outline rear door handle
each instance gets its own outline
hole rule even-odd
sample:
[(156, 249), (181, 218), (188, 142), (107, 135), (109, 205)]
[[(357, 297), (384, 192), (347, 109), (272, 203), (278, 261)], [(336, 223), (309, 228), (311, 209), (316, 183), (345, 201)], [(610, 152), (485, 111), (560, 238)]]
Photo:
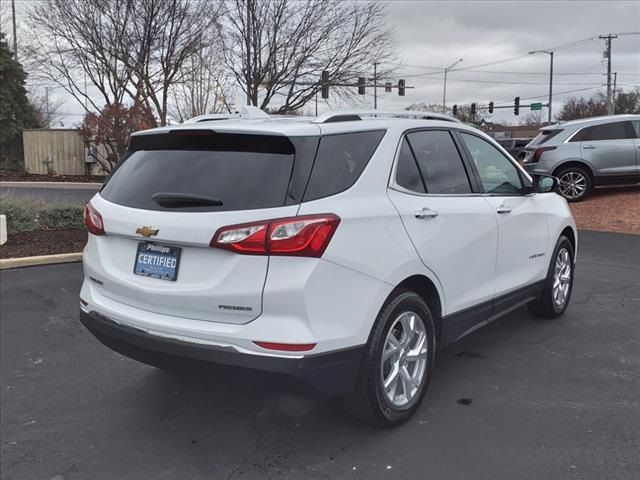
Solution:
[(594, 149), (597, 147), (594, 145), (583, 145), (583, 148), (586, 149)]
[(438, 212), (429, 208), (426, 207), (413, 213), (416, 219), (424, 219), (437, 217), (438, 216)]
[(496, 210), (498, 214), (506, 214), (511, 213), (512, 209), (511, 208), (504, 205), (500, 205)]

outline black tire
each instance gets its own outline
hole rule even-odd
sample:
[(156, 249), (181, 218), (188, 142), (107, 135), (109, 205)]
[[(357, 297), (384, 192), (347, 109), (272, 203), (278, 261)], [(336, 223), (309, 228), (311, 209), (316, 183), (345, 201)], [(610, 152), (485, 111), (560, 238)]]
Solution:
[[(569, 202), (578, 202), (584, 200), (591, 192), (593, 188), (593, 181), (590, 173), (587, 169), (577, 166), (573, 166), (565, 168), (558, 171), (555, 176), (559, 179), (560, 183), (557, 191)], [(570, 194), (570, 188), (563, 187), (572, 175), (576, 178), (583, 178), (586, 185), (584, 190), (578, 196)]]
[[(344, 399), (345, 408), (352, 415), (363, 422), (377, 426), (392, 427), (400, 424), (410, 418), (418, 407), (426, 391), (430, 379), (435, 356), (435, 350), (436, 346), (434, 321), (429, 307), (420, 296), (411, 291), (399, 289), (392, 293), (383, 306), (376, 319), (365, 350), (355, 391)], [(416, 313), (422, 321), (426, 335), (425, 344), (427, 348), (426, 363), (419, 386), (411, 399), (406, 405), (396, 406), (388, 399), (383, 389), (381, 359), (389, 331), (403, 312)]]
[[(544, 318), (556, 318), (564, 314), (569, 304), (573, 287), (574, 275), (574, 249), (569, 239), (565, 236), (561, 236), (557, 243), (551, 258), (547, 275), (541, 295), (538, 299), (529, 303), (528, 308), (534, 315)], [(562, 303), (558, 304), (554, 297), (554, 285), (556, 274), (556, 265), (560, 254), (564, 251), (568, 252), (570, 269), (568, 284), (568, 290)]]

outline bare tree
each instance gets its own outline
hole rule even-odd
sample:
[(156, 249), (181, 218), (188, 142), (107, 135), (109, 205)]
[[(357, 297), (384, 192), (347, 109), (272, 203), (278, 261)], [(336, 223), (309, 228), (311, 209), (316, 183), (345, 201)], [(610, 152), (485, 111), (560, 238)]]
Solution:
[(182, 82), (173, 86), (170, 95), (171, 103), (168, 111), (174, 119), (182, 123), (189, 118), (207, 113), (232, 112), (234, 89), (225, 71), (222, 54), (218, 45), (211, 45), (200, 49), (185, 62), (181, 72)]
[(36, 75), (63, 88), (88, 110), (100, 110), (103, 104), (108, 106), (123, 103), (132, 71), (123, 60), (119, 47), (127, 41), (126, 23), (136, 10), (133, 0), (44, 0), (34, 4), (29, 14), (29, 18), (33, 29), (38, 34), (33, 36), (33, 44), (29, 50), (38, 67)]
[(43, 128), (50, 128), (62, 121), (63, 115), (60, 109), (66, 101), (62, 98), (55, 98), (51, 95), (39, 89), (31, 89), (28, 94), (29, 100), (34, 109), (38, 123)]
[(122, 52), (127, 64), (133, 73), (130, 79), (135, 91), (129, 93), (135, 100), (143, 99), (154, 108), (161, 125), (166, 125), (169, 102), (169, 93), (173, 85), (181, 83), (189, 69), (184, 67), (186, 62), (200, 51), (207, 48), (219, 39), (217, 22), (219, 9), (221, 4), (213, 2), (184, 0), (145, 0), (136, 2), (136, 19), (130, 22), (127, 29), (129, 41), (123, 45)]
[(121, 105), (127, 98), (135, 105), (140, 103), (152, 108), (161, 126), (167, 122), (169, 90), (183, 79), (183, 65), (199, 48), (214, 41), (218, 4), (202, 1), (178, 0), (43, 0), (34, 5), (30, 13), (30, 20), (37, 33), (32, 54), (38, 61), (40, 75), (63, 88), (90, 111), (100, 111), (102, 106)]
[(524, 126), (528, 126), (537, 127), (541, 125), (546, 122), (546, 116), (540, 111), (529, 112), (520, 122), (520, 125)]
[[(233, 0), (226, 3), (226, 11), (223, 20), (223, 39), (226, 64), (253, 105), (265, 109), (277, 98), (279, 105), (278, 112), (287, 112), (301, 108), (314, 97), (320, 88), (321, 71), (327, 70), (333, 95), (349, 96), (356, 92), (354, 88), (343, 88), (347, 84), (355, 84), (358, 76), (370, 77), (375, 62), (385, 65), (392, 64), (394, 58), (393, 35), (386, 21), (384, 4), (376, 2), (342, 2), (318, 0)], [(391, 70), (380, 67), (379, 78), (384, 78)]]

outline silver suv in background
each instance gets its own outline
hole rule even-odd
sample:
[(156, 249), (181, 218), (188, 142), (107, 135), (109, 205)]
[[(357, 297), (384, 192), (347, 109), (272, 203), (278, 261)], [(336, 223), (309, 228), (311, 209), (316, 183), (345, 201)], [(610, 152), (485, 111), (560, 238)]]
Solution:
[(614, 115), (573, 121), (542, 128), (539, 133), (525, 148), (524, 168), (532, 175), (551, 175), (559, 178), (559, 192), (569, 201), (579, 201), (585, 198), (594, 187), (640, 183), (640, 115)]

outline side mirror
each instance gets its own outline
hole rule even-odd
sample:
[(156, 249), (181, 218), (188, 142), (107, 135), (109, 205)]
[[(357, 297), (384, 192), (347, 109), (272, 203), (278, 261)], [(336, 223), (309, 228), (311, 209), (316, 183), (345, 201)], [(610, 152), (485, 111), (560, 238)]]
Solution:
[(534, 183), (535, 185), (535, 191), (538, 193), (546, 193), (553, 192), (557, 191), (559, 183), (558, 178), (550, 176), (537, 176)]

